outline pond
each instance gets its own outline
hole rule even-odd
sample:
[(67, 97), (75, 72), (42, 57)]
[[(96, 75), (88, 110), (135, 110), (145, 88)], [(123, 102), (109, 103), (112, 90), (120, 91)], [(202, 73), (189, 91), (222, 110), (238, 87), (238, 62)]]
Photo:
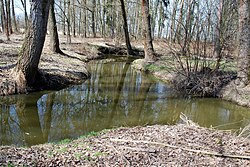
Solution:
[(165, 124), (170, 125), (175, 124), (180, 122), (180, 114), (183, 113), (191, 120), (205, 127), (213, 127), (225, 130), (237, 130), (244, 127), (250, 123), (250, 114), (248, 108), (241, 107), (219, 99), (211, 98), (200, 98), (196, 99), (190, 98), (181, 98), (175, 95), (169, 86), (149, 75), (134, 70), (130, 67), (130, 63), (125, 61), (109, 59), (109, 61), (105, 60), (101, 60), (90, 62), (88, 66), (92, 76), (81, 85), (75, 85), (63, 90), (52, 92), (39, 92), (26, 95), (19, 95), (4, 97), (0, 97), (0, 145), (8, 145), (29, 146), (42, 143), (51, 142), (56, 142), (68, 138), (76, 138), (94, 131), (100, 131), (104, 129), (126, 126), (131, 127), (141, 125)]

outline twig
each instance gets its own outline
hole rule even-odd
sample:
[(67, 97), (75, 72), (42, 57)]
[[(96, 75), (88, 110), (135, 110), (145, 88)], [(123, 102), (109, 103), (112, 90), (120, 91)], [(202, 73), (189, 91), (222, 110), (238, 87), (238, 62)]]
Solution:
[(182, 149), (182, 150), (191, 152), (204, 154), (209, 155), (220, 157), (231, 158), (241, 159), (245, 159), (250, 160), (250, 156), (233, 155), (227, 154), (223, 154), (215, 152), (213, 152), (202, 150), (196, 150), (187, 148), (183, 148), (176, 146), (163, 143), (157, 142), (153, 142), (141, 140), (132, 140), (116, 139), (110, 139), (110, 141), (115, 142), (122, 142), (139, 143), (150, 144), (164, 146), (164, 147), (168, 147), (176, 149)]
[(129, 167), (130, 165), (130, 163), (126, 157), (113, 146), (109, 145), (106, 145), (111, 148), (122, 157), (122, 159), (126, 162)]
[(152, 149), (148, 149), (138, 148), (126, 147), (124, 146), (119, 148), (126, 149), (139, 152), (145, 152), (152, 153), (156, 153), (156, 150)]

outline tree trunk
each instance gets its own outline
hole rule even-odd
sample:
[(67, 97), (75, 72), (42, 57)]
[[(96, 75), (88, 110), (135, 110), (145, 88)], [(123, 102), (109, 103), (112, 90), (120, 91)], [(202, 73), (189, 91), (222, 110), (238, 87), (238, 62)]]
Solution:
[(86, 8), (87, 2), (86, 1), (88, 0), (83, 0), (84, 8), (84, 10), (83, 15), (84, 13), (83, 20), (84, 26), (83, 37), (86, 38), (87, 36), (87, 9)]
[(92, 0), (92, 6), (93, 4), (92, 9), (92, 31), (94, 39), (96, 36), (96, 27), (95, 29), (96, 25), (95, 27), (95, 19), (96, 21), (95, 17), (96, 5), (96, 0)]
[(4, 28), (7, 40), (9, 41), (10, 39), (9, 35), (10, 36), (8, 25), (8, 19), (6, 17), (4, 5), (4, 1), (2, 0), (0, 0), (1, 6), (1, 11), (4, 27)]
[(240, 0), (239, 3), (239, 50), (238, 69), (238, 77), (241, 85), (243, 85), (243, 86), (248, 84), (250, 79), (250, 2), (249, 0), (245, 1), (244, 0)]
[(10, 0), (5, 0), (6, 4), (6, 17), (8, 25), (9, 31), (10, 34), (14, 33), (13, 32), (11, 21), (11, 15), (10, 11), (11, 13), (10, 6)]
[(132, 55), (133, 53), (132, 47), (131, 47), (129, 35), (127, 21), (126, 11), (125, 9), (124, 0), (120, 0), (122, 13), (123, 21), (123, 25), (124, 33), (126, 41), (127, 53), (128, 55)]
[(17, 93), (22, 93), (27, 91), (27, 89), (31, 88), (34, 86), (38, 72), (38, 66), (44, 44), (47, 28), (48, 15), (49, 13), (50, 0), (31, 0), (31, 8), (30, 12), (31, 24), (28, 29), (25, 40), (22, 46), (16, 66), (12, 73), (12, 76), (14, 76), (16, 81), (17, 91)]
[(67, 3), (67, 8), (68, 12), (67, 10), (68, 14), (66, 20), (67, 18), (67, 44), (70, 44), (71, 42), (70, 26), (71, 21), (70, 20), (71, 14), (70, 10), (71, 12), (70, 7), (70, 0), (68, 0)]
[(182, 35), (181, 32), (181, 26), (183, 19), (183, 14), (184, 0), (181, 0), (180, 12), (178, 21), (176, 30), (174, 39), (177, 39), (178, 42), (180, 42), (180, 36)]
[(172, 11), (171, 21), (170, 32), (170, 36), (169, 37), (171, 42), (175, 42), (174, 33), (175, 35), (175, 25), (176, 15), (177, 9), (178, 1), (175, 1), (174, 4)]
[(66, 16), (65, 18), (66, 10), (66, 0), (63, 0), (63, 4), (64, 10), (62, 13), (62, 17), (63, 27), (63, 35), (66, 35), (66, 28), (65, 24)]
[(1, 18), (0, 17), (1, 21), (2, 32), (6, 31), (5, 30), (4, 21), (4, 17), (2, 16), (4, 16), (2, 12), (4, 11), (4, 7), (2, 3), (2, 0), (0, 0), (0, 10)]
[(27, 5), (26, 0), (21, 0), (22, 6), (23, 4), (25, 18), (25, 28), (28, 29), (29, 22), (27, 10)]
[(14, 30), (17, 34), (19, 32), (17, 23), (16, 19), (15, 10), (14, 0), (12, 0), (12, 15), (14, 27)]
[(72, 26), (73, 31), (72, 29), (73, 35), (73, 37), (76, 37), (76, 17), (75, 19), (76, 15), (75, 4), (75, 0), (72, 0), (73, 4), (72, 5), (72, 13), (71, 11), (72, 22), (73, 28)]
[(153, 31), (152, 36), (153, 40), (155, 36), (155, 32), (154, 34), (156, 25), (157, 18), (159, 22), (159, 17), (157, 16), (159, 11), (158, 8), (159, 10), (159, 1), (161, 0), (156, 0), (155, 2), (153, 11), (154, 11), (152, 18), (151, 16), (152, 24), (152, 33)]
[(51, 0), (50, 11), (49, 10), (50, 22), (50, 48), (52, 52), (61, 54), (63, 53), (60, 48), (59, 45), (59, 40), (57, 28), (55, 13), (54, 6), (54, 0)]
[(217, 60), (216, 67), (217, 71), (219, 68), (219, 63), (222, 57), (221, 56), (222, 47), (221, 44), (221, 34), (223, 30), (222, 24), (223, 18), (222, 19), (223, 15), (222, 17), (223, 11), (223, 1), (225, 0), (221, 0), (219, 1), (218, 14), (217, 13), (218, 18), (217, 23), (215, 29), (215, 39), (214, 43), (215, 41), (214, 53), (215, 55), (214, 56)]
[(142, 8), (143, 20), (142, 25), (144, 28), (144, 47), (145, 57), (146, 61), (154, 61), (155, 57), (155, 55), (153, 47), (151, 31), (150, 19), (149, 8), (149, 1), (147, 0), (142, 0)]

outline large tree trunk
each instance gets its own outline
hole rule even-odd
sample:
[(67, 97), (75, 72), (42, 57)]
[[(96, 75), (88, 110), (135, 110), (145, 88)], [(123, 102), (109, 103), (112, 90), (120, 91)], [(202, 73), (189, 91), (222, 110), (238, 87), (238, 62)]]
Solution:
[(131, 47), (129, 35), (127, 21), (126, 11), (125, 9), (124, 0), (120, 0), (122, 13), (123, 21), (123, 26), (125, 38), (126, 39), (126, 43), (127, 51), (128, 55), (132, 55), (133, 53), (132, 47)]
[(155, 57), (155, 55), (153, 47), (151, 31), (150, 17), (149, 10), (149, 1), (147, 0), (142, 0), (142, 8), (143, 20), (142, 25), (144, 28), (144, 47), (145, 57), (146, 61), (154, 61)]
[(245, 1), (246, 0), (240, 0), (239, 7), (239, 52), (238, 71), (238, 77), (242, 85), (246, 85), (249, 83), (250, 77), (250, 2), (249, 0)]
[(44, 44), (47, 28), (48, 15), (49, 13), (50, 0), (31, 0), (31, 8), (30, 13), (31, 23), (28, 29), (24, 43), (20, 52), (16, 67), (15, 68), (12, 73), (12, 76), (14, 76), (16, 81), (17, 88), (17, 93), (27, 92), (27, 88), (31, 88), (34, 86), (38, 72), (38, 66)]
[(54, 8), (54, 0), (51, 0), (50, 11), (50, 15), (49, 13), (50, 19), (50, 31), (49, 29), (50, 33), (50, 48), (52, 52), (61, 54), (63, 53), (60, 48), (59, 45), (59, 40), (57, 28), (55, 13)]

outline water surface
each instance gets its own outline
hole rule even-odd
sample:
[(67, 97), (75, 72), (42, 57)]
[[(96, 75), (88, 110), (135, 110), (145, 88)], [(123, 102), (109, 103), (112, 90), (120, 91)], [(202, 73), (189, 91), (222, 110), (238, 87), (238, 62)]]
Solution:
[(242, 107), (215, 98), (193, 99), (178, 98), (171, 90), (170, 87), (148, 75), (132, 70), (129, 63), (118, 61), (105, 61), (101, 60), (89, 63), (89, 69), (92, 75), (91, 79), (80, 85), (72, 86), (66, 89), (55, 92), (40, 92), (27, 95), (18, 95), (6, 97), (0, 97), (0, 145), (9, 145), (13, 144), (21, 146), (28, 146), (48, 142), (55, 142), (67, 138), (76, 138), (82, 135), (85, 135), (92, 131), (99, 131), (104, 129), (125, 126), (149, 125), (158, 124), (167, 124), (171, 125), (180, 122), (180, 114), (184, 113), (187, 117), (201, 126), (208, 127), (212, 126), (221, 129), (239, 129), (244, 127), (250, 123), (250, 116), (249, 109)]

